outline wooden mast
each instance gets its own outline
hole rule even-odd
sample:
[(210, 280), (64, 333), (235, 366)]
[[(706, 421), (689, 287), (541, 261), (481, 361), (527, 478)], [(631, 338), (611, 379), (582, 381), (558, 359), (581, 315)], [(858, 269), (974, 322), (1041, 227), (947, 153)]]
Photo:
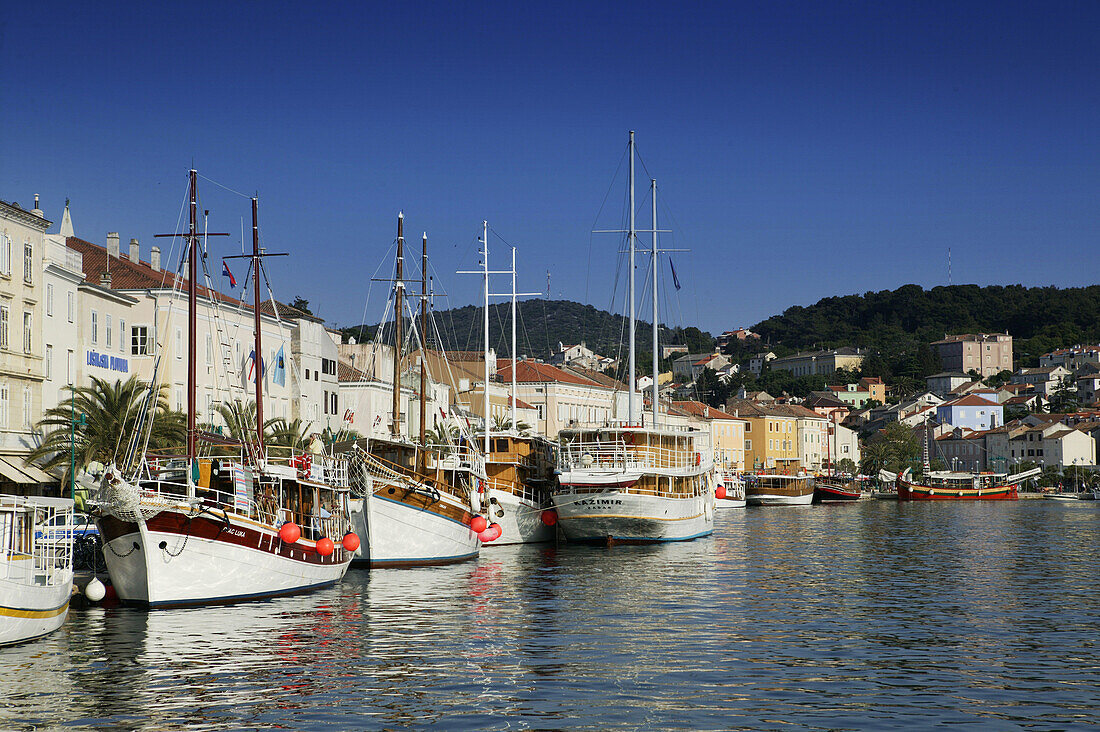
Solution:
[(419, 439), (422, 450), (421, 453), (423, 462), (426, 442), (426, 405), (427, 399), (426, 390), (427, 386), (426, 379), (427, 362), (426, 357), (427, 337), (427, 238), (425, 231), (422, 241), (422, 277), (421, 300), (421, 347), (420, 380)]
[(263, 459), (264, 451), (262, 373), (261, 322), (260, 305), (261, 296), (260, 292), (261, 264), (258, 235), (258, 197), (252, 197), (252, 223), (254, 294), (254, 323), (255, 335), (254, 340), (255, 358), (254, 362), (256, 375), (255, 382), (256, 420), (258, 459)]
[(400, 390), (401, 386), (400, 363), (400, 351), (403, 339), (403, 212), (398, 214), (397, 250), (395, 284), (395, 336), (393, 366), (394, 367), (391, 433), (394, 437), (400, 437)]
[(197, 170), (191, 169), (189, 173), (189, 227), (188, 240), (189, 244), (188, 319), (188, 401), (187, 434), (188, 475), (190, 475), (190, 465), (196, 456), (197, 429), (196, 425), (197, 403), (197, 258), (198, 241), (196, 216), (197, 212)]

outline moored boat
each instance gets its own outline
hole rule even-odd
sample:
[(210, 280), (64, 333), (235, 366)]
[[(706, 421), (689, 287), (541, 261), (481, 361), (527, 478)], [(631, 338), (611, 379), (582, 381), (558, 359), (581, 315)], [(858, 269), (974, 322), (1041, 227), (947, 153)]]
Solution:
[(896, 480), (898, 499), (902, 501), (927, 500), (947, 501), (954, 500), (1016, 500), (1018, 496), (1018, 488), (1021, 483), (1040, 474), (1042, 469), (1037, 468), (1016, 474), (998, 473), (979, 473), (940, 471), (929, 471), (924, 478), (917, 481), (911, 478), (911, 473), (908, 469), (898, 476)]
[(807, 474), (788, 475), (784, 474), (755, 473), (744, 476), (746, 487), (746, 498), (749, 506), (780, 505), (810, 505), (814, 497), (814, 476)]
[(744, 481), (736, 472), (725, 470), (718, 470), (716, 474), (716, 508), (745, 508), (747, 504)]
[[(131, 434), (124, 435), (121, 448), (105, 470), (92, 504), (103, 543), (103, 554), (113, 584), (121, 601), (152, 607), (173, 607), (228, 603), (300, 593), (335, 584), (345, 573), (360, 541), (351, 533), (347, 513), (348, 474), (345, 459), (318, 454), (274, 454), (266, 447), (263, 417), (263, 379), (255, 378), (255, 432), (245, 423), (243, 440), (226, 442), (200, 432), (197, 425), (197, 285), (200, 242), (196, 214), (196, 170), (189, 171), (190, 223), (187, 238), (189, 278), (176, 278), (174, 287), (187, 287), (189, 367), (187, 393), (187, 445), (181, 456), (145, 453), (158, 395), (156, 367), (149, 387), (139, 404), (129, 405), (139, 416)], [(254, 269), (254, 353), (262, 354), (260, 311), (260, 259), (256, 198), (252, 199), (254, 252), (249, 258)]]
[(73, 582), (72, 550), (73, 542), (72, 532), (62, 533), (48, 530), (59, 516), (65, 518), (63, 524), (70, 523), (74, 503), (70, 499), (0, 495), (0, 646), (26, 642), (46, 635), (57, 629), (67, 617)]
[(491, 520), (501, 526), (501, 536), (491, 544), (497, 545), (553, 541), (555, 518), (547, 517), (545, 512), (550, 511), (550, 490), (553, 479), (552, 446), (545, 439), (511, 433), (494, 433), (490, 438), (490, 451), (486, 459), (487, 491), (483, 507)]
[(559, 435), (559, 486), (551, 496), (563, 532), (570, 541), (609, 543), (641, 543), (688, 540), (713, 532), (714, 495), (709, 445), (703, 432), (692, 430), (631, 427), (617, 427), (563, 430)]
[(861, 492), (858, 481), (832, 477), (819, 477), (815, 477), (813, 502), (818, 503), (858, 501), (861, 497)]

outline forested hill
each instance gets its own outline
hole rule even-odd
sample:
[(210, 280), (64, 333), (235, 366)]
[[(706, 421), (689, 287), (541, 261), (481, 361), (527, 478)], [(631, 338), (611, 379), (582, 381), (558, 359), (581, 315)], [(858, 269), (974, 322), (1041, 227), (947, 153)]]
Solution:
[[(599, 354), (615, 358), (626, 354), (624, 317), (572, 301), (531, 299), (518, 302), (517, 334), (518, 352), (522, 355), (546, 359), (559, 342), (569, 345), (584, 341), (588, 347)], [(480, 350), (482, 342), (483, 310), (472, 305), (433, 313), (446, 350)], [(503, 357), (509, 356), (511, 349), (511, 321), (510, 302), (490, 305), (490, 340), (496, 352)], [(713, 349), (714, 337), (693, 327), (662, 329), (661, 340), (662, 344), (684, 343), (694, 352)], [(651, 324), (638, 320), (637, 350), (645, 352), (646, 363), (651, 347)], [(361, 325), (341, 328), (345, 336), (361, 337)], [(373, 328), (366, 328), (362, 331), (368, 338), (373, 332)]]
[(960, 285), (935, 287), (927, 291), (916, 285), (907, 285), (895, 290), (826, 298), (808, 307), (794, 306), (752, 328), (766, 342), (794, 350), (816, 347), (828, 348), (845, 345), (866, 347), (888, 358), (904, 354), (927, 360), (928, 355), (921, 346), (942, 338), (945, 333), (1007, 332), (1013, 336), (1017, 366), (1035, 365), (1039, 355), (1055, 348), (1081, 343), (1100, 341), (1100, 286), (1077, 288)]

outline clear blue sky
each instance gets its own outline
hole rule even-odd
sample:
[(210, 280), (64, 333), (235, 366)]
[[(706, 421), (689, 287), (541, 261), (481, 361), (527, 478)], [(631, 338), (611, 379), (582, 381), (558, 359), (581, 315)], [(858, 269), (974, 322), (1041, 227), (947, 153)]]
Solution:
[[(669, 307), (677, 319), (718, 332), (832, 295), (947, 282), (947, 248), (952, 248), (954, 282), (1074, 286), (1096, 283), (1100, 222), (1100, 6), (1094, 3), (545, 3), (148, 3), (109, 11), (88, 3), (7, 3), (0, 25), (0, 198), (30, 207), (35, 192), (54, 221), (70, 196), (77, 235), (101, 244), (109, 230), (140, 239), (145, 258), (154, 233), (174, 230), (191, 161), (202, 174), (241, 192), (259, 192), (265, 244), (294, 256), (270, 262), (278, 298), (307, 297), (321, 316), (340, 325), (360, 322), (367, 284), (394, 236), (396, 211), (405, 210), (409, 239), (427, 229), (436, 270), (453, 306), (478, 301), (478, 278), (451, 274), (477, 265), (476, 240), (482, 218), (520, 250), (520, 288), (542, 291), (550, 269), (554, 295), (609, 307), (618, 247), (614, 237), (589, 235), (591, 227), (614, 228), (622, 218), (622, 172), (599, 221), (594, 221), (625, 149), (627, 131), (634, 128), (646, 168), (658, 178), (665, 221), (676, 229), (677, 269), (684, 287)], [(236, 249), (249, 203), (204, 181), (199, 185), (214, 228), (235, 233), (217, 252)], [(650, 218), (639, 192), (640, 224)], [(369, 321), (381, 307), (375, 287)]]

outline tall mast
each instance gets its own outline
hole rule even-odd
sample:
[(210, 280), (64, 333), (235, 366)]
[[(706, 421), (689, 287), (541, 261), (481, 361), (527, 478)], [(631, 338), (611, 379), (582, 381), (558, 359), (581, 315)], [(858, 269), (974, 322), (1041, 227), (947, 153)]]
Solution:
[(394, 372), (392, 408), (391, 434), (396, 437), (400, 437), (400, 393), (401, 385), (400, 362), (400, 352), (403, 340), (403, 212), (398, 215), (397, 251), (395, 283), (395, 337), (393, 366)]
[(634, 131), (629, 131), (629, 219), (628, 240), (629, 248), (629, 360), (628, 383), (628, 424), (634, 424), (635, 418), (634, 412), (635, 368), (635, 280), (634, 282), (636, 236), (635, 225), (635, 194), (634, 179), (635, 175), (634, 144)]
[(189, 230), (188, 239), (189, 243), (188, 320), (188, 407), (187, 430), (188, 458), (189, 464), (197, 455), (196, 445), (197, 431), (196, 425), (197, 401), (197, 356), (196, 352), (197, 332), (197, 257), (198, 241), (196, 229), (197, 225), (197, 170), (191, 169), (189, 173)]
[(426, 390), (426, 377), (427, 363), (426, 359), (427, 337), (427, 308), (428, 304), (427, 293), (427, 237), (425, 231), (422, 240), (422, 271), (421, 304), (421, 340), (420, 383), (419, 441), (422, 448), (426, 443), (426, 403), (427, 399)]
[(510, 412), (511, 428), (513, 432), (518, 432), (516, 417), (516, 400), (518, 360), (517, 353), (517, 332), (516, 319), (517, 315), (516, 270), (516, 247), (512, 246), (512, 265), (511, 269), (512, 279), (511, 318), (511, 356), (512, 360), (511, 377)]
[(658, 415), (658, 377), (659, 373), (658, 354), (658, 276), (657, 272), (658, 262), (658, 229), (657, 222), (656, 183), (655, 179), (651, 179), (652, 219), (653, 228), (652, 237), (651, 263), (652, 275), (652, 361), (653, 373), (652, 396), (652, 416), (653, 426), (657, 427)]
[(483, 396), (484, 416), (484, 452), (487, 460), (490, 451), (489, 380), (490, 376), (489, 361), (489, 284), (487, 226), (487, 221), (483, 219), (483, 280), (484, 302), (484, 392)]
[(254, 321), (255, 337), (254, 341), (256, 378), (255, 383), (256, 421), (258, 458), (262, 459), (264, 455), (262, 369), (261, 323), (260, 304), (261, 297), (260, 290), (261, 264), (258, 235), (258, 197), (252, 197), (252, 219), (254, 298)]

